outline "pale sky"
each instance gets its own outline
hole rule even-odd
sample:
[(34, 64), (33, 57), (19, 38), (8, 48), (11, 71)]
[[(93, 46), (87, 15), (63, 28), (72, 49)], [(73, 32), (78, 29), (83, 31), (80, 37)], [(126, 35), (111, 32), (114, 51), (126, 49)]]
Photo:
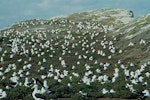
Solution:
[(150, 13), (150, 0), (0, 0), (0, 29), (1, 29), (10, 25), (17, 22), (35, 18), (42, 19), (48, 19), (55, 16), (64, 15), (73, 13), (78, 12), (92, 10), (96, 9), (113, 8), (119, 8), (133, 11), (135, 16), (137, 17)]

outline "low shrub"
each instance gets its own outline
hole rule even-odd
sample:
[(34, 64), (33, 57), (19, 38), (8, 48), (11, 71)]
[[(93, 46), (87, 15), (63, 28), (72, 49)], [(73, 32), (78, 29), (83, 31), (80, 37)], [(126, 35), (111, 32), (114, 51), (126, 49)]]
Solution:
[(19, 86), (15, 88), (12, 88), (12, 89), (5, 91), (7, 92), (7, 96), (6, 100), (15, 100), (24, 99), (24, 97), (31, 97), (32, 90), (29, 88), (23, 86)]

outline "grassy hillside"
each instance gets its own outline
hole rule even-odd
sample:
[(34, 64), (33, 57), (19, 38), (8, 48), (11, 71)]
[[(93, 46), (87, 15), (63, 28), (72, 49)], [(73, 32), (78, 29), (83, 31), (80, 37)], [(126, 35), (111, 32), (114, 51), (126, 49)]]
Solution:
[[(144, 98), (149, 99), (147, 93), (149, 93), (150, 83), (149, 77), (150, 77), (150, 37), (150, 26), (149, 15), (138, 18), (132, 18), (133, 14), (132, 12), (118, 9), (103, 9), (101, 10), (97, 10), (80, 13), (77, 13), (63, 17), (58, 17), (47, 20), (38, 19), (29, 20), (17, 23), (8, 28), (4, 29), (0, 31), (0, 90), (0, 98), (2, 93), (6, 93), (6, 97), (2, 98), (5, 100), (16, 100), (20, 99), (25, 100), (34, 100), (33, 94), (35, 90), (35, 85), (38, 86), (38, 90), (40, 90), (40, 94), (44, 96), (45, 100), (61, 98), (71, 98), (74, 100), (94, 100), (97, 98), (127, 98), (131, 99)], [(31, 83), (30, 85), (26, 83)]]

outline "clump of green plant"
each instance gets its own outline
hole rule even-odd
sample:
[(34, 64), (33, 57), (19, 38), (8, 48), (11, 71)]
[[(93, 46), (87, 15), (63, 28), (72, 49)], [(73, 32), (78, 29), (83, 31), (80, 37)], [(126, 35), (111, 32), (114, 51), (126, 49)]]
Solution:
[[(26, 100), (24, 98), (32, 97), (31, 96), (32, 90), (31, 89), (24, 86), (19, 86), (15, 88), (12, 88), (12, 89), (5, 91), (7, 92), (7, 96), (6, 100), (17, 100), (21, 99)], [(28, 100), (29, 100), (29, 99), (28, 98)]]
[(70, 97), (74, 100), (84, 100), (84, 97), (79, 93), (77, 93), (75, 94)]

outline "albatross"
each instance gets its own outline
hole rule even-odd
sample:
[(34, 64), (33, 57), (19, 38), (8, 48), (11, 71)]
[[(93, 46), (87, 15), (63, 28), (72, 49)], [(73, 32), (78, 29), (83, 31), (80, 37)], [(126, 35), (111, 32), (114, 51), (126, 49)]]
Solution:
[(42, 94), (41, 90), (38, 90), (38, 85), (36, 84), (35, 83), (33, 87), (34, 89), (33, 93), (32, 91), (32, 96), (34, 99), (35, 100), (45, 100), (45, 96)]
[(3, 99), (7, 97), (7, 95), (5, 91), (2, 90), (4, 89), (0, 89), (0, 99)]

